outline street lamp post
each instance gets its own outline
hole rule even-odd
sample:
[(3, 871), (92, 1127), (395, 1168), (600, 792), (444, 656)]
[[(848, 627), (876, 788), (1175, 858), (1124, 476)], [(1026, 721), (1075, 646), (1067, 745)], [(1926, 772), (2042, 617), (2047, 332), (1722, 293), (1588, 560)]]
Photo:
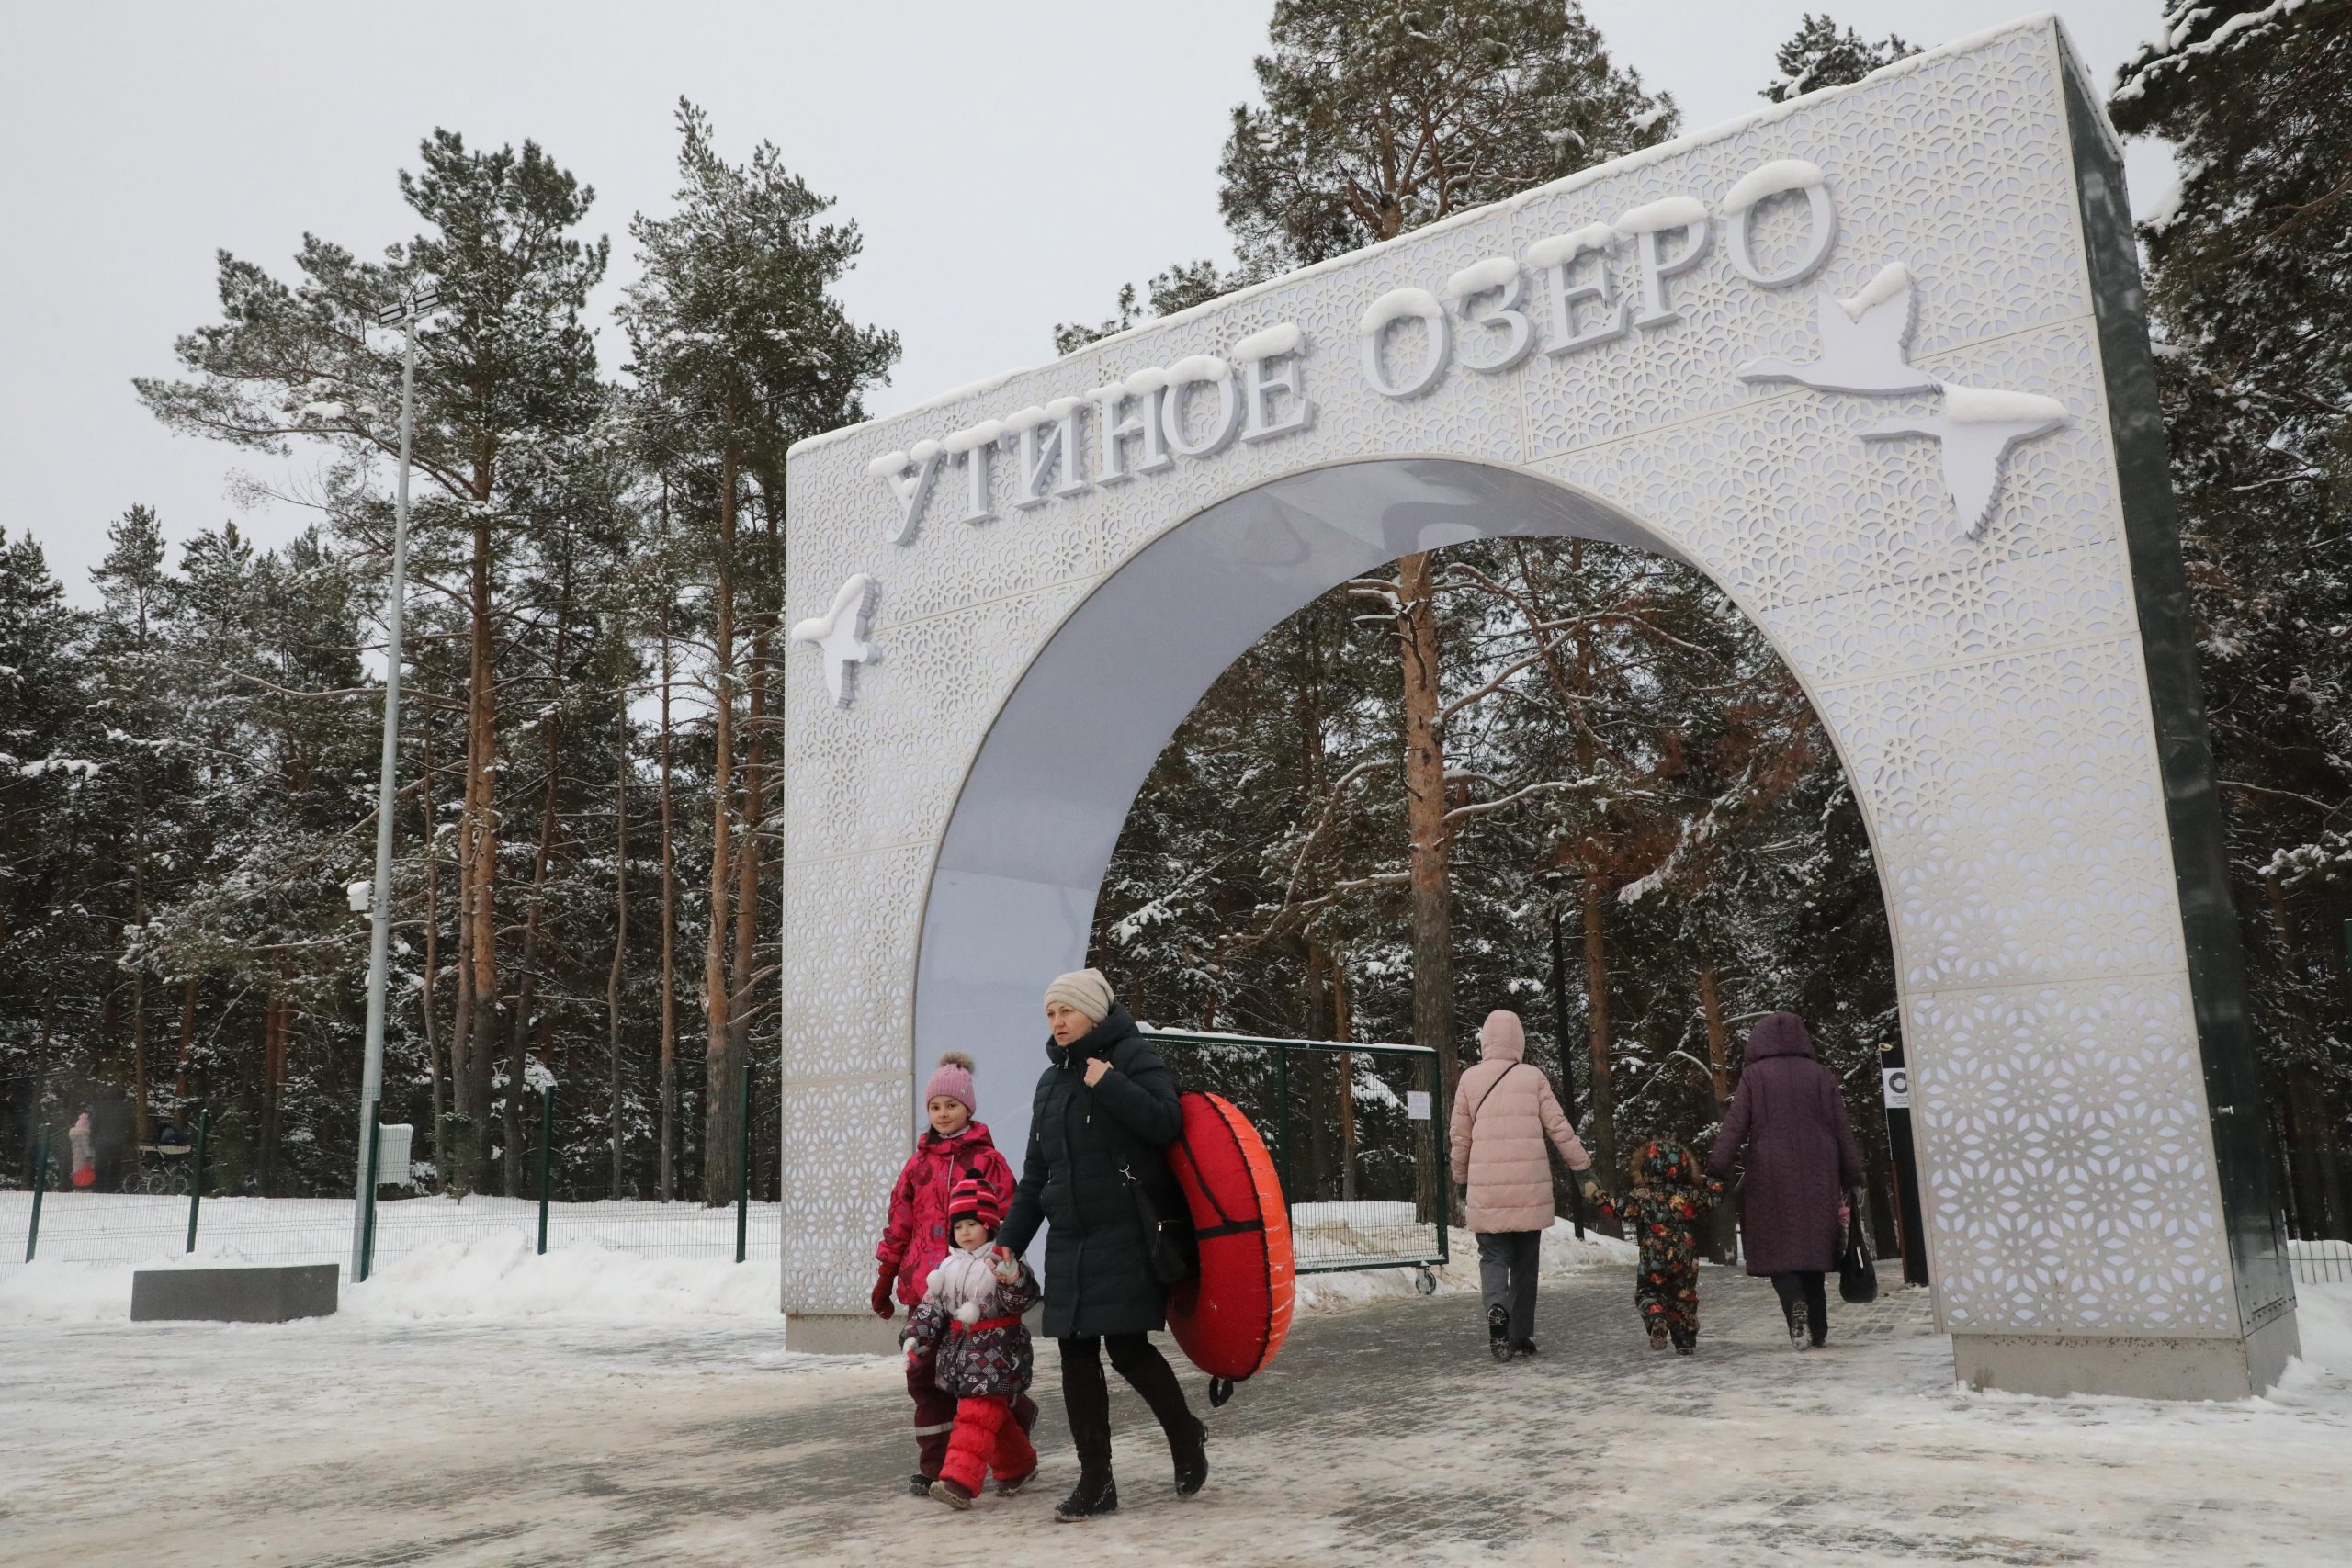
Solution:
[(353, 1281), (362, 1278), (368, 1213), (374, 1182), (370, 1133), (380, 1098), (387, 999), (403, 616), (408, 536), (416, 336), (420, 318), (439, 305), (438, 288), (429, 287), (377, 313), (378, 324), (404, 328), (404, 343), (395, 530), (386, 618), (387, 659), (378, 805), (375, 867), (368, 899), (371, 931), (363, 1079), (359, 1108), (351, 1272)]

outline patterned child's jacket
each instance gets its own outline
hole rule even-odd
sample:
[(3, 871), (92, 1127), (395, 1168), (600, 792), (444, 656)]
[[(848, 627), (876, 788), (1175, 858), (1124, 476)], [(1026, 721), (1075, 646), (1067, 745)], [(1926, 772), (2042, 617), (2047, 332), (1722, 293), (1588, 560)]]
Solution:
[(922, 1301), (928, 1278), (952, 1248), (947, 1213), (948, 1199), (956, 1182), (968, 1173), (978, 1173), (994, 1190), (1001, 1208), (1011, 1203), (1016, 1179), (1003, 1156), (996, 1149), (986, 1125), (974, 1121), (956, 1134), (944, 1137), (926, 1128), (893, 1187), (888, 1223), (876, 1252), (878, 1263), (895, 1276), (897, 1300), (911, 1308)]
[(1639, 1150), (1628, 1166), (1633, 1184), (1623, 1195), (1602, 1201), (1602, 1213), (1620, 1219), (1640, 1247), (1640, 1267), (1645, 1275), (1662, 1276), (1696, 1268), (1696, 1225), (1715, 1205), (1724, 1191), (1721, 1182), (1706, 1176), (1689, 1150), (1675, 1143), (1651, 1142)]
[(899, 1338), (933, 1359), (935, 1386), (959, 1398), (980, 1397), (1012, 1398), (1028, 1391), (1035, 1369), (1032, 1337), (1020, 1316), (1042, 1298), (1035, 1276), (1023, 1261), (1018, 1280), (1009, 1284), (994, 1277), (997, 1249), (991, 1246), (974, 1253), (954, 1248), (929, 1277), (923, 1295)]

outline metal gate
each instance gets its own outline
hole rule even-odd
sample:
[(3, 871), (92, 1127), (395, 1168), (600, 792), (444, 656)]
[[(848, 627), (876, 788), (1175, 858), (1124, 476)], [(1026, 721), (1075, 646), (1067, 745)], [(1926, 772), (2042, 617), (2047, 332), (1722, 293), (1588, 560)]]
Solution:
[(1435, 1051), (1425, 1046), (1348, 1043), (1147, 1029), (1182, 1089), (1211, 1091), (1233, 1102), (1255, 1125), (1273, 1154), (1290, 1218), (1299, 1274), (1412, 1267), (1424, 1292), (1435, 1288), (1431, 1267), (1450, 1261), (1450, 1189), (1445, 1136), (1446, 1110)]

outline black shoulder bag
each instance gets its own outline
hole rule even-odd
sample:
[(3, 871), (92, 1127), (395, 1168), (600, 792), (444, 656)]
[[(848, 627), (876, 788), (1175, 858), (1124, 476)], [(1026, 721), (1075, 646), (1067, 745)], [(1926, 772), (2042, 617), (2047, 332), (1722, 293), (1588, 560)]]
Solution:
[(1135, 1209), (1148, 1270), (1162, 1288), (1170, 1288), (1198, 1276), (1199, 1254), (1194, 1226), (1188, 1212), (1177, 1216), (1164, 1216), (1156, 1199), (1136, 1175), (1133, 1162), (1136, 1157), (1151, 1158), (1150, 1153), (1136, 1154), (1136, 1142), (1114, 1116), (1105, 1119), (1126, 1151), (1119, 1168)]
[(1862, 1192), (1859, 1189), (1849, 1194), (1849, 1218), (1838, 1262), (1840, 1299), (1849, 1303), (1860, 1304), (1875, 1301), (1879, 1287), (1874, 1254), (1863, 1213)]

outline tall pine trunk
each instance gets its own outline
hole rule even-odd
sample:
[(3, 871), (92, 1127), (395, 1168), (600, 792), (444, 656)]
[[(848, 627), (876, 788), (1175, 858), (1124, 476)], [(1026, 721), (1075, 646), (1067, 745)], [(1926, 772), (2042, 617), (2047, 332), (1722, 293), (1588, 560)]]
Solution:
[(1600, 875), (1589, 870), (1582, 883), (1583, 945), (1586, 971), (1590, 1070), (1590, 1122), (1596, 1175), (1604, 1190), (1614, 1193), (1621, 1189), (1611, 1076), (1612, 1050), (1609, 1016), (1607, 956), (1603, 926), (1604, 889)]
[[(1731, 1096), (1727, 1057), (1728, 1042), (1719, 998), (1717, 968), (1712, 960), (1699, 966), (1698, 980), (1706, 1030), (1710, 1071), (1710, 1088), (1717, 1123), (1720, 1127)], [(1729, 1201), (1720, 1202), (1713, 1212), (1708, 1228), (1711, 1257), (1717, 1264), (1728, 1264), (1735, 1258), (1736, 1208)], [(1708, 1152), (1702, 1148), (1694, 1151), (1702, 1161)]]
[[(1403, 694), (1406, 813), (1408, 839), (1408, 911), (1414, 958), (1412, 1015), (1414, 1041), (1437, 1052), (1438, 1081), (1433, 1104), (1451, 1101), (1462, 1069), (1453, 1032), (1453, 996), (1452, 960), (1450, 855), (1442, 741), (1437, 727), (1442, 682), (1430, 557), (1424, 551), (1398, 558), (1398, 637)], [(1415, 1123), (1418, 1213), (1425, 1223), (1436, 1218), (1442, 1146), (1439, 1129), (1432, 1121)]]
[(479, 1187), (486, 1177), (492, 1068), (497, 1048), (498, 983), (496, 907), (498, 829), (496, 805), (496, 688), (491, 581), (492, 536), (489, 517), (482, 515), (476, 520), (469, 588), (471, 627), (468, 721), (467, 785), (461, 833), (468, 979), (465, 1055), (466, 1190)]
[(608, 1126), (610, 1147), (610, 1197), (618, 1201), (623, 1196), (623, 1115), (621, 1026), (621, 997), (628, 937), (628, 905), (629, 740), (628, 694), (624, 691), (620, 706), (616, 788), (615, 938), (606, 987), (608, 1038)]
[(661, 995), (660, 1005), (658, 1197), (666, 1203), (673, 1197), (676, 1100), (674, 953), (675, 941), (675, 871), (672, 781), (673, 744), (672, 705), (673, 673), (669, 604), (663, 604), (661, 646), (662, 674), (659, 747), (660, 785), (659, 802), (661, 871)]
[(568, 565), (560, 596), (552, 654), (552, 682), (542, 728), (545, 776), (542, 813), (534, 858), (529, 908), (522, 941), (514, 1012), (510, 1023), (506, 1091), (503, 1109), (503, 1186), (507, 1197), (521, 1196), (525, 1164), (519, 1156), (528, 1035), (532, 1028), (545, 922), (546, 891), (559, 818), (561, 771), (562, 711), (571, 599)]
[(421, 753), (420, 786), (425, 897), (422, 1006), (422, 1022), (430, 1099), (430, 1125), (436, 1170), (446, 1163), (444, 1084), (439, 1042), (435, 1022), (439, 967), (439, 927), (440, 910), (437, 840), (433, 780), (432, 723), (429, 715), (420, 728)]
[(705, 957), (706, 1033), (702, 1199), (707, 1205), (723, 1204), (734, 1196), (739, 1107), (731, 1047), (733, 1042), (727, 967), (735, 838), (734, 761), (734, 550), (737, 519), (738, 465), (730, 449), (721, 462), (716, 577), (713, 687), (714, 707), (713, 818), (709, 914)]

